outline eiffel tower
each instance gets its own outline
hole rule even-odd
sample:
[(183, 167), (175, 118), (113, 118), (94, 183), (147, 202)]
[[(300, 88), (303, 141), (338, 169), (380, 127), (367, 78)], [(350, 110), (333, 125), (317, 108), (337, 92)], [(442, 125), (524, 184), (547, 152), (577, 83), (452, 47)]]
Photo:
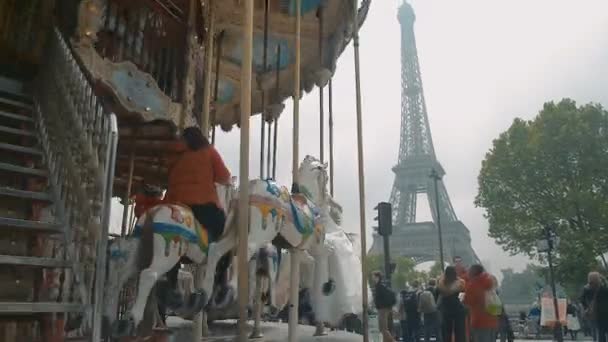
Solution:
[[(456, 216), (445, 186), (441, 179), (446, 173), (436, 158), (426, 108), (415, 40), (414, 29), (415, 14), (411, 5), (404, 1), (397, 12), (401, 28), (401, 134), (398, 161), (397, 165), (392, 169), (395, 174), (395, 179), (390, 199), (393, 210), (393, 233), (390, 239), (390, 251), (392, 256), (405, 256), (413, 258), (417, 263), (439, 260), (439, 244), (437, 226), (437, 206), (439, 211), (442, 230), (445, 261), (451, 262), (453, 256), (460, 256), (468, 264), (479, 261), (472, 247), (469, 230)], [(416, 222), (416, 215), (418, 194), (426, 194), (434, 222)], [(383, 250), (382, 237), (374, 233), (374, 240), (370, 254), (381, 254)], [(438, 199), (435, 195), (435, 182), (430, 176), (433, 170), (440, 178), (437, 182)]]

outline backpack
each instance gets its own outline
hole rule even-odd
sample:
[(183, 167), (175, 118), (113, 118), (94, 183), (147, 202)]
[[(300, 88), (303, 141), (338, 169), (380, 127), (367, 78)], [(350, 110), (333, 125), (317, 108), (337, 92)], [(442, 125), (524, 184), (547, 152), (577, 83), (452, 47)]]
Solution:
[(420, 312), (426, 314), (435, 312), (437, 309), (437, 305), (435, 299), (435, 298), (432, 292), (428, 290), (424, 290), (419, 296), (419, 308)]
[(404, 312), (409, 315), (416, 315), (418, 312), (418, 292), (414, 291), (402, 291), (401, 293), (403, 308), (404, 306)]

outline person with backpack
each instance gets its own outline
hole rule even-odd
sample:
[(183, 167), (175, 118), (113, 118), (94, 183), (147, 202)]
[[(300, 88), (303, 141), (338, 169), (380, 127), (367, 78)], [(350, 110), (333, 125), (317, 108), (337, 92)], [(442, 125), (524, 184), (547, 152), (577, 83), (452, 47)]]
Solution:
[(395, 293), (384, 283), (382, 271), (375, 271), (372, 273), (373, 293), (373, 297), (375, 306), (378, 312), (378, 323), (379, 329), (383, 337), (383, 342), (394, 342), (395, 340), (391, 334), (388, 321), (393, 307), (396, 303), (396, 298)]
[(437, 305), (438, 292), (437, 291), (435, 279), (430, 279), (427, 288), (420, 293), (418, 303), (418, 310), (423, 316), (424, 338), (426, 342), (430, 342), (430, 337), (435, 336), (437, 342), (442, 342), (442, 337), (440, 317)]
[(597, 338), (597, 342), (608, 342), (608, 282), (598, 272), (590, 272), (588, 275), (588, 283), (584, 288), (583, 294), (581, 299), (584, 309), (586, 319), (588, 319), (594, 329), (594, 342)]
[(401, 325), (403, 340), (407, 342), (419, 342), (421, 321), (420, 312), (418, 311), (419, 287), (420, 285), (418, 281), (413, 281), (410, 289), (401, 291), (400, 295), (401, 299), (400, 312), (402, 312)]

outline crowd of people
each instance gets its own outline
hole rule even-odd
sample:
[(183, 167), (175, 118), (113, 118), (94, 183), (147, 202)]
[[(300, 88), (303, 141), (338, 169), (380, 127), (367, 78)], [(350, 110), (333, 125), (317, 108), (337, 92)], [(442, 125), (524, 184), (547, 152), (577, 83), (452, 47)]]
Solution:
[[(418, 342), (423, 335), (425, 342), (429, 342), (433, 336), (437, 342), (446, 341), (465, 342), (468, 334), (477, 342), (487, 342), (496, 340), (501, 318), (504, 313), (499, 302), (490, 303), (496, 296), (497, 283), (496, 278), (486, 272), (483, 266), (479, 264), (473, 265), (467, 269), (463, 266), (461, 258), (455, 257), (453, 265), (446, 267), (440, 279), (430, 279), (424, 287), (417, 281), (412, 281), (409, 288), (400, 292), (398, 301), (396, 296), (383, 280), (382, 272), (377, 271), (373, 273), (374, 289), (374, 299), (379, 319), (379, 328), (383, 336), (383, 341), (396, 341), (389, 328), (389, 318), (394, 306), (398, 304), (397, 314), (400, 320), (401, 340), (409, 342)], [(492, 308), (492, 304), (499, 305), (498, 309)]]
[[(405, 289), (396, 294), (387, 285), (380, 270), (372, 273), (374, 302), (378, 311), (379, 329), (385, 342), (390, 342), (400, 340), (408, 342), (418, 342), (423, 338), (425, 342), (429, 342), (433, 337), (436, 342), (459, 342), (472, 341), (477, 342), (514, 341), (514, 333), (510, 321), (498, 296), (498, 286), (496, 278), (487, 272), (482, 265), (476, 264), (466, 269), (460, 258), (455, 257), (453, 266), (446, 267), (442, 275), (437, 279), (429, 279), (425, 285), (414, 279)], [(580, 310), (571, 301), (567, 307), (567, 323), (564, 328), (573, 340), (576, 339), (578, 330), (588, 330), (594, 341), (607, 342), (608, 328), (608, 283), (598, 272), (591, 272), (580, 300)], [(392, 313), (399, 318), (399, 329), (390, 329), (390, 319)], [(582, 317), (579, 321), (585, 323), (583, 327), (574, 325), (576, 317)], [(540, 324), (540, 308), (538, 308), (538, 319)], [(393, 332), (400, 329), (400, 334)], [(530, 319), (524, 315), (523, 320)]]

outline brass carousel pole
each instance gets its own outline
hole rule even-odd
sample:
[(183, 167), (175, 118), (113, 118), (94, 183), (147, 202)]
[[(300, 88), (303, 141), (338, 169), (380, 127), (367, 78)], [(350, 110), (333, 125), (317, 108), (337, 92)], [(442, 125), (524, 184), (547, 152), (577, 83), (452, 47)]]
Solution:
[(218, 109), (219, 87), (220, 65), (221, 56), (222, 52), (222, 46), (224, 34), (223, 31), (218, 35), (216, 45), (217, 45), (216, 58), (215, 73), (216, 75), (214, 83), (214, 101), (215, 109), (213, 113), (211, 124), (212, 124), (211, 135), (211, 143), (215, 145), (216, 125), (216, 117)]
[(123, 199), (123, 212), (121, 226), (121, 235), (122, 237), (126, 236), (128, 223), (129, 205), (132, 189), (134, 169), (134, 161), (136, 146), (136, 140), (134, 134), (130, 142), (134, 145), (131, 146), (131, 150), (129, 156), (129, 167), (127, 185)]
[(248, 300), (249, 296), (248, 289), (248, 238), (249, 204), (249, 167), (250, 133), (251, 99), (252, 81), (252, 62), (253, 38), (254, 0), (244, 0), (242, 39), (241, 83), (240, 134), (240, 155), (238, 215), (238, 244), (237, 248), (238, 282), (238, 304), (239, 310), (238, 333), (238, 341), (243, 342), (247, 341)]
[[(299, 157), (299, 110), (300, 88), (301, 43), (301, 0), (295, 0), (296, 12), (295, 56), (294, 77), (293, 112), (294, 110), (293, 135), (292, 170), (292, 192), (299, 192), (297, 181)], [(298, 309), (299, 293), (299, 265), (299, 250), (293, 247), (290, 252), (291, 255), (290, 260), (290, 298), (288, 334), (288, 342), (297, 342)]]
[(334, 166), (333, 133), (333, 100), (332, 81), (330, 77), (328, 88), (328, 99), (329, 121), (329, 165), (330, 169), (329, 173), (330, 183), (330, 193), (333, 198), (334, 194)]
[(205, 137), (209, 137), (209, 122), (210, 114), (212, 77), (211, 77), (213, 62), (213, 52), (215, 24), (214, 1), (212, 0), (208, 0), (208, 29), (205, 41), (204, 80), (204, 85), (203, 93), (204, 97), (203, 102), (203, 106), (201, 114), (201, 120), (200, 125), (201, 131)]
[[(273, 145), (272, 170), (272, 179), (276, 181), (276, 167), (277, 147), (278, 125), (279, 116), (277, 115), (274, 119)], [(280, 73), (280, 71), (281, 46), (277, 45), (276, 64), (276, 72), (275, 97), (278, 101), (279, 97)]]
[[(211, 75), (213, 63), (213, 50), (215, 21), (214, 4), (214, 0), (208, 0), (207, 4), (208, 8), (207, 12), (208, 30), (205, 39), (204, 71), (203, 98), (203, 106), (200, 119), (200, 129), (203, 136), (209, 137), (209, 126), (211, 95)], [(207, 318), (204, 310), (194, 317), (193, 336), (195, 342), (199, 342), (201, 337), (208, 335)], [(195, 288), (202, 288), (205, 275), (205, 268), (200, 264), (196, 269), (194, 276)]]
[(367, 270), (365, 259), (367, 250), (366, 241), (366, 225), (365, 202), (365, 188), (364, 171), (363, 148), (362, 125), (361, 85), (360, 74), (359, 37), (358, 33), (359, 29), (357, 0), (353, 0), (353, 22), (354, 26), (353, 39), (355, 66), (356, 105), (357, 135), (358, 168), (359, 180), (359, 199), (360, 221), (360, 228), (362, 272), (362, 300), (363, 308), (362, 317), (364, 342), (369, 342), (368, 325), (368, 289), (366, 276)]
[[(320, 130), (320, 139), (319, 143), (320, 153), (319, 155), (321, 163), (324, 163), (324, 149), (325, 151), (324, 141), (324, 87), (323, 83), (319, 83), (319, 108)], [(319, 29), (318, 42), (319, 65), (320, 71), (323, 66), (323, 29), (324, 20), (323, 16), (324, 12), (321, 4), (318, 10)], [(315, 323), (315, 331), (314, 336), (323, 336), (327, 335), (323, 321), (317, 319)], [(315, 298), (322, 298), (322, 286), (320, 283), (315, 281), (314, 287), (313, 289)], [(315, 279), (318, 279), (323, 276), (321, 267), (315, 267), (314, 274)], [(315, 301), (315, 305), (320, 304)]]

